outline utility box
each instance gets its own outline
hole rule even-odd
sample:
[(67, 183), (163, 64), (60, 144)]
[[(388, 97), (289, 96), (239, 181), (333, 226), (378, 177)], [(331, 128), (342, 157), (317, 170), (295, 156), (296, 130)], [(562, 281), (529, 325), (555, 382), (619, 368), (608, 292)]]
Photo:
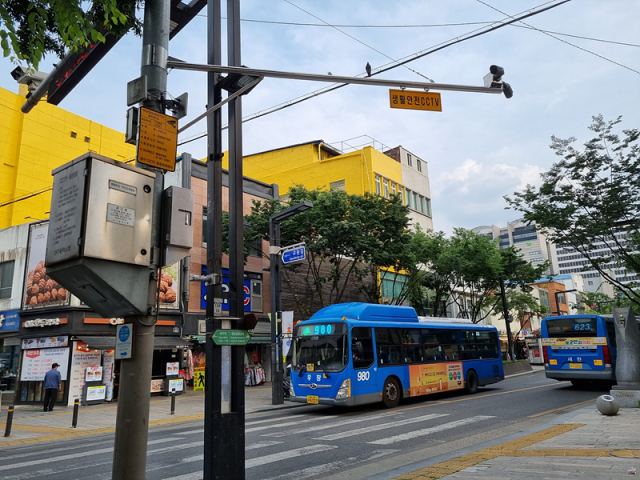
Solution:
[(147, 314), (149, 277), (151, 260), (151, 229), (155, 174), (93, 153), (88, 153), (52, 171), (54, 179), (45, 265), (48, 274), (97, 312), (106, 317)]
[(163, 195), (163, 224), (164, 228), (163, 235), (163, 266), (168, 266), (172, 265), (189, 254), (189, 252), (193, 245), (193, 215), (195, 196), (193, 190), (172, 186), (164, 190)]

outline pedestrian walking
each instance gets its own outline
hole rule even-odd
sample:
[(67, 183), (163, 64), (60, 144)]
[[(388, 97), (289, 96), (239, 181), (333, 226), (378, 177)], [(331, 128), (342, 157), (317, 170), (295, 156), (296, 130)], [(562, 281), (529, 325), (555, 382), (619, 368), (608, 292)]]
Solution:
[(61, 386), (61, 375), (58, 370), (59, 364), (54, 362), (51, 369), (45, 374), (44, 381), (45, 394), (44, 397), (44, 412), (52, 411), (57, 397), (58, 391)]

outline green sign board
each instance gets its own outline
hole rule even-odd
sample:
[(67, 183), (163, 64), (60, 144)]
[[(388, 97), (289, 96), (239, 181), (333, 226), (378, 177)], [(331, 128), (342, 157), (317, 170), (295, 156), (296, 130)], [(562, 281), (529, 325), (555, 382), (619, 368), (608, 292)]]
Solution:
[(216, 345), (246, 345), (250, 338), (249, 333), (245, 330), (232, 330), (229, 329), (225, 330), (217, 330), (213, 333), (211, 338)]

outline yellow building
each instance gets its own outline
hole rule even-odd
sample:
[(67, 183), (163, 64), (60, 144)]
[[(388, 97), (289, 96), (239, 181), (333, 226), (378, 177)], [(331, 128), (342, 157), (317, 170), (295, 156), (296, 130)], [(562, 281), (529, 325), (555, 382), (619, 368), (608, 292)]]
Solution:
[(420, 224), (423, 230), (433, 229), (427, 163), (399, 146), (383, 153), (370, 146), (348, 153), (343, 153), (319, 140), (249, 155), (244, 157), (243, 169), (246, 176), (268, 183), (275, 183), (279, 185), (281, 194), (285, 194), (292, 186), (301, 185), (309, 189), (342, 189), (351, 194), (363, 194), (367, 192), (388, 197), (392, 194), (399, 194), (403, 199), (404, 204), (409, 206), (412, 224)]
[(27, 90), (26, 85), (20, 85), (19, 95), (0, 87), (0, 229), (47, 218), (51, 202), (52, 170), (85, 153), (92, 151), (117, 160), (125, 161), (135, 158), (136, 146), (124, 143), (124, 134), (42, 101), (28, 115), (21, 112)]

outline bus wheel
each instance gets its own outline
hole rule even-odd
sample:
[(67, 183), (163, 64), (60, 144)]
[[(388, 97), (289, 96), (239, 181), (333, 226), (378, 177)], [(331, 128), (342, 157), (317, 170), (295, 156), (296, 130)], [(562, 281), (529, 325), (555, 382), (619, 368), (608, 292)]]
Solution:
[(395, 408), (399, 404), (400, 398), (400, 389), (397, 381), (391, 377), (386, 379), (383, 390), (383, 404), (388, 408)]
[(467, 393), (474, 394), (478, 391), (478, 380), (477, 375), (474, 370), (469, 370), (467, 373), (466, 386)]

